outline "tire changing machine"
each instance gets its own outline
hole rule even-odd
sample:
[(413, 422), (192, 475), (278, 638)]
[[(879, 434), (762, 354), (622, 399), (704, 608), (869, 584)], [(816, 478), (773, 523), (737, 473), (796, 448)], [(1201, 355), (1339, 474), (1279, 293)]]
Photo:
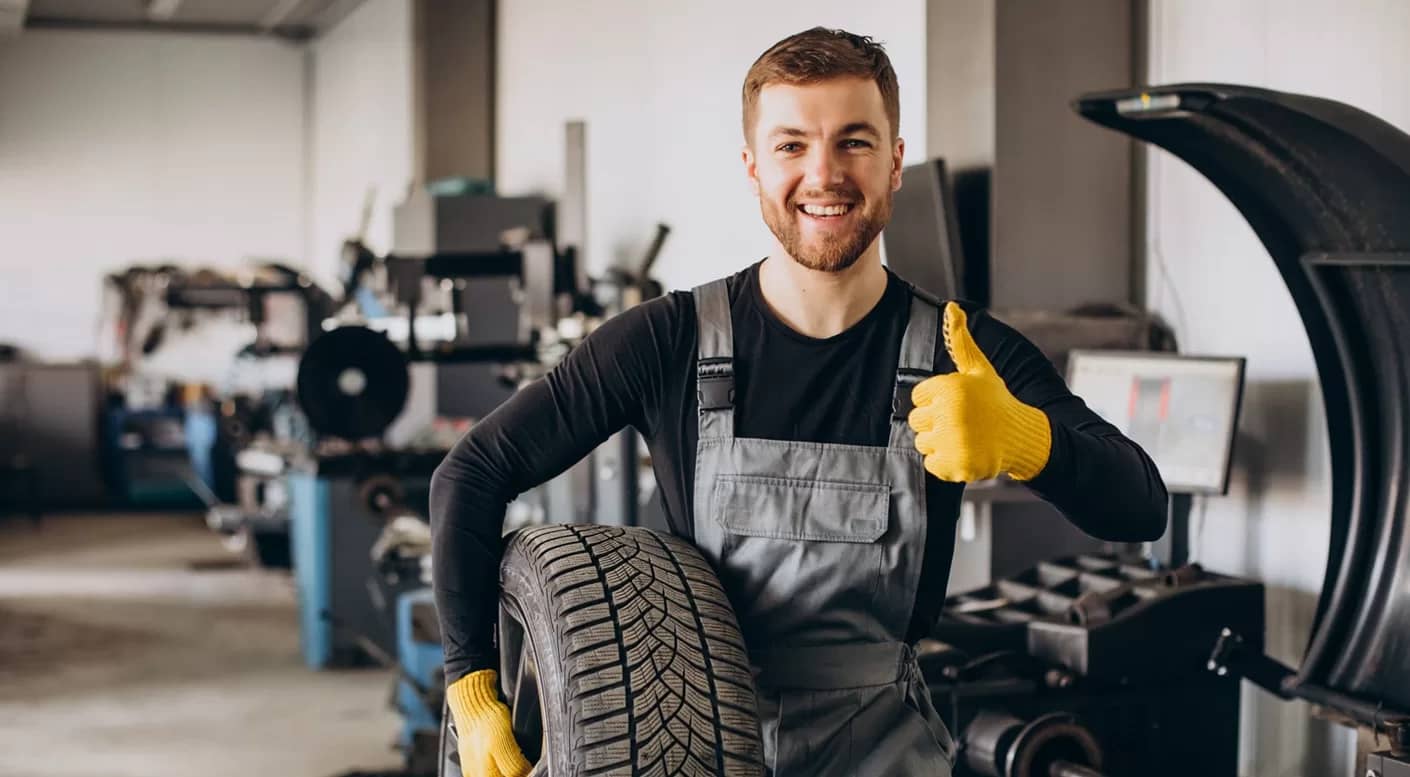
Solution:
[[(1161, 569), (1115, 557), (1081, 556), (1054, 560), (983, 589), (949, 598), (935, 635), (919, 651), (938, 708), (961, 741), (957, 777), (1090, 777), (1128, 775), (1236, 775), (1239, 679), (1245, 679), (1281, 698), (1311, 701), (1317, 713), (1363, 732), (1354, 777), (1402, 777), (1410, 770), (1410, 521), (1410, 503), (1404, 487), (1410, 463), (1410, 352), (1404, 312), (1410, 303), (1410, 136), (1369, 114), (1335, 101), (1225, 84), (1186, 84), (1084, 95), (1072, 107), (1088, 120), (1160, 146), (1191, 164), (1230, 198), (1265, 244), (1303, 320), (1320, 379), (1331, 455), (1332, 509), (1327, 571), (1303, 665), (1289, 669), (1263, 654), (1263, 586), (1178, 563)], [(1172, 534), (1186, 530), (1172, 519)]]

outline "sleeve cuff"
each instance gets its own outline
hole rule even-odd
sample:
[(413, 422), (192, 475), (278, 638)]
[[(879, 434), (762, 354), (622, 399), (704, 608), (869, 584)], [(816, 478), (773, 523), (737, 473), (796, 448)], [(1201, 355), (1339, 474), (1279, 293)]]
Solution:
[(444, 679), (447, 686), (468, 675), (481, 670), (498, 668), (498, 659), (496, 654), (468, 654), (453, 661), (447, 661), (444, 665)]
[(1047, 462), (1035, 477), (1023, 482), (1030, 488), (1042, 496), (1051, 491), (1060, 489), (1062, 485), (1071, 482), (1072, 444), (1069, 431), (1053, 421), (1049, 415), (1051, 442)]
[(1013, 458), (1008, 464), (1007, 470), (1014, 479), (1021, 481), (1029, 481), (1044, 469), (1051, 454), (1051, 420), (1042, 410), (1018, 403), (1008, 419), (1008, 427), (1011, 435), (1008, 445), (1013, 453)]

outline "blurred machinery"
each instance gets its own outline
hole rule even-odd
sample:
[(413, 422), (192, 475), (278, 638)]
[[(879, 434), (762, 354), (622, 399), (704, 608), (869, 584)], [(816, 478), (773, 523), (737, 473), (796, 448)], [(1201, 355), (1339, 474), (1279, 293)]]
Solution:
[[(107, 276), (101, 349), (106, 366), (108, 403), (104, 416), (103, 464), (109, 492), (128, 504), (228, 505), (235, 502), (241, 489), (237, 453), (256, 439), (302, 440), (291, 384), (293, 360), (319, 331), (320, 322), (334, 310), (335, 301), (308, 277), (280, 263), (263, 262), (239, 272), (191, 271), (169, 265), (137, 266)], [(213, 511), (213, 524), (232, 534), (240, 528), (232, 510)]]
[[(641, 267), (586, 288), (578, 286), (574, 251), (557, 251), (548, 239), (536, 238), (497, 250), (465, 250), (458, 245), (423, 256), (376, 256), (359, 244), (353, 244), (360, 275), (389, 279), (374, 294), (383, 310), (399, 310), (398, 323), (386, 318), (331, 328), (312, 343), (300, 361), (297, 384), (299, 402), (318, 440), (287, 463), (296, 575), (307, 598), (305, 658), (313, 667), (334, 663), (344, 647), (358, 647), (350, 632), (345, 640), (322, 613), (330, 601), (329, 592), (359, 587), (371, 570), (367, 552), (384, 520), (365, 490), (369, 482), (397, 483), (397, 504), (418, 505), (414, 512), (424, 515), (424, 491), (432, 472), (467, 426), (446, 421), (446, 406), (493, 408), (520, 383), (540, 377), (604, 318), (617, 312), (619, 300), (660, 290), (644, 279), (667, 232), (662, 226)], [(634, 476), (636, 467), (622, 467), (612, 483), (594, 477), (594, 489), (581, 489), (571, 473), (520, 499), (521, 520), (634, 522), (640, 492)], [(476, 198), (426, 199), (409, 201), (398, 210), (398, 223), (415, 219), (417, 209), (434, 208), (433, 220), (464, 225), (456, 208), (476, 209)], [(492, 309), (499, 305), (507, 320), (488, 320), (483, 327), (503, 331), (505, 340), (466, 342), (464, 323), (472, 309)], [(455, 372), (457, 379), (443, 392), (435, 371), (468, 366), (484, 367), (483, 372)], [(451, 299), (440, 312), (422, 316), (430, 291)], [(394, 441), (392, 431), (410, 415), (420, 428)], [(624, 455), (610, 443), (590, 458), (588, 467), (601, 468), (595, 457)], [(437, 333), (436, 321), (448, 312), (453, 326)], [(393, 647), (389, 634), (373, 638), (387, 651)], [(560, 491), (566, 494), (564, 509), (555, 504)], [(590, 294), (610, 286), (616, 290), (610, 295)], [(419, 492), (423, 495), (409, 501), (399, 496)], [(346, 608), (332, 605), (334, 616)], [(362, 523), (347, 516), (368, 516)], [(490, 401), (475, 395), (488, 391)], [(435, 369), (417, 372), (421, 364)]]
[[(351, 324), (329, 330), (311, 344), (300, 363), (297, 396), (319, 441), (287, 463), (294, 572), (298, 590), (304, 660), (313, 669), (368, 661), (391, 662), (400, 670), (395, 702), (405, 721), (399, 739), (410, 773), (434, 771), (440, 726), (440, 640), (429, 584), (429, 529), (425, 522), (428, 486), (433, 471), (466, 427), (454, 425), (411, 436), (400, 446), (387, 441), (391, 428), (410, 413), (429, 421), (443, 415), (447, 404), (494, 407), (518, 383), (540, 377), (601, 321), (619, 311), (623, 302), (660, 293), (646, 275), (667, 233), (662, 226), (639, 269), (579, 288), (574, 256), (538, 239), (497, 251), (443, 251), (416, 258), (394, 255), (361, 259), (365, 275), (396, 279), (378, 294), (401, 300), (405, 327), (378, 320), (379, 329)], [(635, 433), (628, 431), (589, 456), (580, 467), (597, 474), (612, 460), (613, 477), (580, 478), (571, 470), (512, 504), (516, 522), (569, 521), (636, 523), (640, 495)], [(511, 339), (464, 344), (459, 325), (437, 338), (431, 318), (417, 318), (429, 280), (431, 290), (464, 299), (449, 306), (454, 321), (462, 324), (472, 308), (493, 308), (499, 292), (515, 304), (502, 307), (513, 318), (497, 322)], [(480, 372), (459, 372), (446, 397), (436, 380), (418, 401), (414, 367), (486, 367)], [(440, 219), (449, 207), (473, 207), (474, 201), (423, 202), (402, 208), (434, 206)], [(511, 284), (482, 283), (471, 292), (472, 283), (507, 278)], [(474, 396), (476, 391), (490, 392), (492, 402)], [(371, 254), (357, 245), (358, 256)]]
[(396, 687), (395, 704), (404, 721), (396, 743), (404, 755), (405, 770), (411, 774), (435, 774), (439, 757), (441, 722), (444, 698), (443, 654), (438, 618), (431, 590), (428, 586), (398, 598), (396, 614), (397, 654), (401, 676)]
[(90, 363), (54, 364), (32, 361), (14, 349), (0, 345), (0, 518), (6, 513), (27, 513), (36, 524), (45, 512), (57, 509), (92, 509), (106, 505), (108, 499), (99, 464), (100, 421), (102, 398), (98, 365)]
[[(534, 197), (438, 196), (416, 192), (395, 208), (392, 251), (379, 255), (357, 237), (344, 243), (344, 299), (299, 360), (296, 382), (297, 402), (312, 431), (310, 443), (263, 462), (269, 474), (265, 494), (277, 494), (284, 484), (304, 662), (313, 669), (378, 662), (399, 670), (394, 702), (404, 721), (398, 739), (408, 773), (434, 773), (442, 712), (441, 650), (438, 623), (429, 588), (428, 489), (434, 470), (467, 429), (521, 386), (544, 375), (603, 320), (662, 291), (649, 274), (669, 230), (661, 225), (638, 265), (591, 278), (581, 265), (579, 248), (567, 235), (582, 204), (569, 197), (556, 203)], [(645, 467), (634, 430), (628, 430), (601, 446), (576, 467), (511, 504), (505, 527), (548, 521), (637, 524), (643, 495), (638, 474)]]

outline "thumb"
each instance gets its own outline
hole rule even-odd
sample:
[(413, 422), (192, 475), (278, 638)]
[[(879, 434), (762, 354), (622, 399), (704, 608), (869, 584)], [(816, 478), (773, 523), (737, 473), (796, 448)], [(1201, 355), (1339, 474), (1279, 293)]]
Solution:
[(974, 340), (968, 328), (966, 313), (959, 305), (952, 301), (947, 303), (944, 315), (943, 334), (946, 349), (959, 372), (970, 374), (992, 372), (993, 368)]

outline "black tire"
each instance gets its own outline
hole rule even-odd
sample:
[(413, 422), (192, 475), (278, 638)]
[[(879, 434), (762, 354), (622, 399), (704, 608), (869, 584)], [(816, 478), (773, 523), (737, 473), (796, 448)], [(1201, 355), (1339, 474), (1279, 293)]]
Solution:
[[(687, 542), (650, 529), (579, 525), (550, 525), (521, 530), (509, 540), (501, 566), (500, 654), (502, 688), (513, 711), (515, 734), (539, 776), (635, 777), (649, 775), (724, 775), (742, 777), (764, 774), (756, 697), (743, 640), (723, 589), (707, 561)], [(460, 777), (452, 728), (446, 715), (443, 777)]]

